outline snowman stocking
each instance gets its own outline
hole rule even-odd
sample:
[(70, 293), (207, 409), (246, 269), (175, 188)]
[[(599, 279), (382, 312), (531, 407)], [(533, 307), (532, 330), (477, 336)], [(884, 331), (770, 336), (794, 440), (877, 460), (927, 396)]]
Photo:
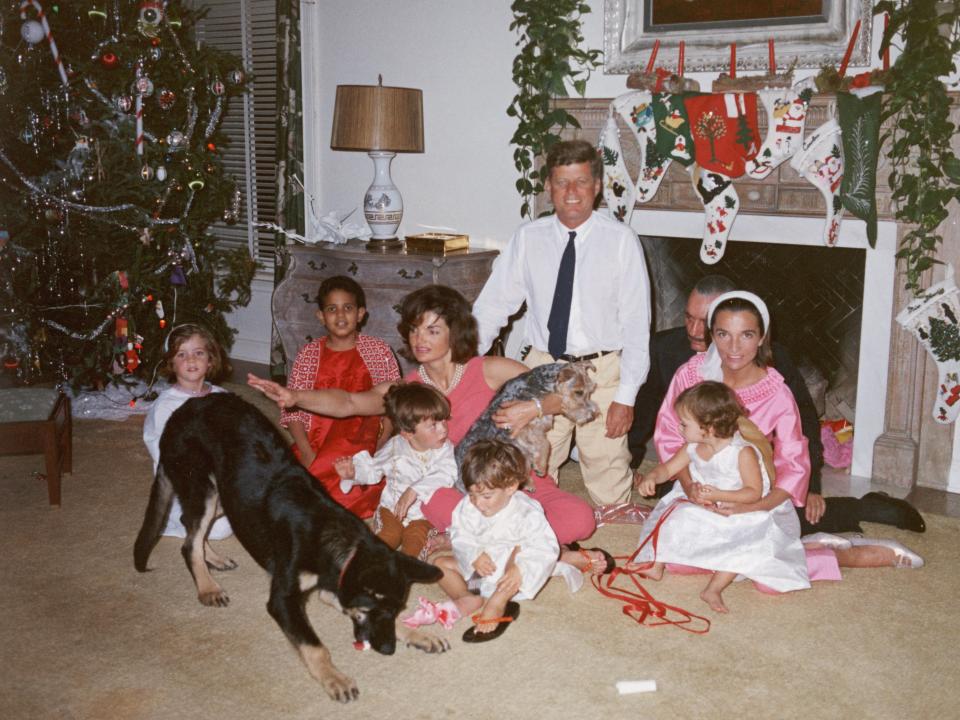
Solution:
[(853, 88), (850, 93), (837, 93), (839, 120), (842, 130), (843, 151), (845, 166), (841, 189), (842, 205), (855, 216), (866, 221), (867, 235), (871, 248), (875, 246), (877, 235), (876, 176), (878, 157), (882, 86), (869, 86), (864, 88)]
[(808, 108), (812, 90), (799, 85), (785, 89), (769, 88), (758, 91), (759, 99), (766, 111), (768, 120), (767, 136), (757, 156), (747, 162), (746, 173), (749, 177), (764, 180), (772, 171), (798, 151), (801, 147)]
[(624, 162), (619, 137), (619, 130), (614, 117), (610, 115), (600, 138), (600, 147), (603, 166), (603, 196), (612, 217), (629, 224), (637, 195)]
[(937, 365), (939, 376), (938, 390), (933, 415), (937, 422), (947, 424), (956, 420), (960, 411), (960, 321), (960, 291), (955, 284), (953, 266), (948, 263), (945, 279), (925, 292), (906, 306), (897, 316), (898, 323), (911, 332), (932, 356)]
[(705, 209), (705, 226), (700, 253), (701, 262), (708, 265), (716, 264), (723, 256), (727, 238), (739, 208), (739, 198), (730, 178), (698, 166), (692, 176), (695, 180), (694, 187)]
[(820, 191), (826, 201), (826, 220), (823, 233), (823, 241), (828, 246), (833, 246), (837, 243), (843, 210), (839, 192), (843, 176), (843, 158), (841, 144), (841, 131), (837, 121), (830, 119), (803, 141), (802, 149), (791, 159), (791, 166)]
[(659, 152), (656, 142), (657, 136), (652, 101), (652, 95), (648, 90), (621, 95), (613, 101), (613, 105), (632, 132), (638, 144), (640, 161), (637, 179), (635, 184), (637, 200), (642, 203), (650, 201), (656, 193), (671, 162), (671, 158)]

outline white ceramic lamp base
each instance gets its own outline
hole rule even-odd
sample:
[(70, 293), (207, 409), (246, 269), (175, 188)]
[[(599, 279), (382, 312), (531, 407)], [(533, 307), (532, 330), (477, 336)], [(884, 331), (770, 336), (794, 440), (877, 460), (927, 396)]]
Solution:
[(396, 237), (403, 213), (403, 203), (401, 194), (394, 184), (390, 175), (390, 164), (397, 153), (385, 151), (369, 151), (369, 155), (374, 163), (375, 173), (374, 178), (364, 197), (364, 215), (372, 232), (371, 239), (368, 244), (373, 249), (402, 249), (402, 242)]

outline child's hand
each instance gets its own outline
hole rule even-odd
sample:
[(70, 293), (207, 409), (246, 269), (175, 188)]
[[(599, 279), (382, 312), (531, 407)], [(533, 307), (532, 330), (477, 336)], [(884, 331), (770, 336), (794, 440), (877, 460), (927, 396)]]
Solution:
[(493, 574), (497, 569), (495, 564), (489, 556), (484, 552), (482, 552), (473, 563), (472, 565), (477, 574), (482, 577), (486, 577)]
[(702, 497), (708, 500), (711, 500), (719, 490), (714, 486), (707, 484), (703, 484), (700, 488), (700, 493)]
[(635, 471), (634, 480), (634, 484), (640, 495), (647, 497), (653, 496), (656, 491), (656, 485), (655, 478), (649, 475), (645, 477), (638, 471)]
[(316, 452), (311, 448), (309, 448), (300, 450), (300, 462), (304, 467), (309, 469), (313, 462), (316, 457)]
[(403, 521), (412, 504), (416, 501), (417, 496), (413, 488), (409, 488), (404, 491), (398, 500), (394, 509), (394, 513), (398, 520)]
[(334, 460), (333, 466), (338, 475), (342, 479), (354, 479), (356, 474), (356, 473), (353, 461), (351, 457), (341, 457)]
[(522, 581), (522, 574), (518, 566), (511, 559), (502, 577), (498, 580), (496, 588), (498, 592), (502, 593), (508, 597), (515, 595), (520, 589)]

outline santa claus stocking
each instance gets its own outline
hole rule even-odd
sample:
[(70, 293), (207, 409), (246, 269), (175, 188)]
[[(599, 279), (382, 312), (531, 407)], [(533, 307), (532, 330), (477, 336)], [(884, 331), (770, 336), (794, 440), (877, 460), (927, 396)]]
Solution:
[(705, 225), (700, 254), (701, 262), (710, 265), (717, 263), (723, 256), (728, 235), (739, 208), (739, 198), (730, 178), (698, 166), (692, 176), (697, 193), (704, 207), (705, 215)]
[(659, 151), (656, 144), (657, 136), (652, 101), (652, 94), (648, 91), (636, 91), (617, 97), (613, 102), (614, 107), (632, 132), (638, 144), (640, 161), (635, 187), (638, 201), (642, 203), (650, 201), (655, 195), (671, 161), (670, 157), (663, 154)]
[(781, 89), (763, 89), (758, 92), (758, 96), (766, 111), (768, 119), (767, 136), (756, 157), (746, 163), (746, 175), (755, 179), (765, 179), (772, 171), (798, 151), (801, 147), (808, 108), (812, 90), (799, 84), (793, 88)]
[(622, 222), (629, 223), (636, 199), (636, 192), (625, 165), (619, 139), (619, 130), (614, 117), (610, 115), (600, 138), (600, 149), (603, 166), (603, 178), (602, 191), (604, 199), (611, 215)]
[(826, 220), (823, 232), (823, 241), (828, 246), (834, 246), (839, 238), (839, 228), (843, 210), (839, 192), (843, 176), (843, 158), (841, 144), (841, 131), (837, 121), (830, 119), (806, 138), (801, 149), (791, 160), (791, 166), (820, 191), (826, 201)]
[(937, 365), (939, 376), (938, 388), (933, 414), (935, 421), (945, 424), (953, 422), (960, 412), (960, 321), (960, 292), (955, 284), (953, 266), (948, 263), (945, 279), (932, 287), (906, 306), (897, 316), (898, 323), (911, 332), (932, 356)]
[(744, 174), (747, 162), (756, 156), (761, 146), (757, 126), (757, 98), (755, 93), (718, 93), (686, 97), (684, 101), (694, 144), (694, 152), (697, 164), (713, 172), (736, 178)]
[(845, 165), (841, 189), (842, 205), (855, 216), (866, 221), (867, 235), (871, 248), (875, 246), (877, 235), (876, 176), (879, 151), (879, 138), (882, 86), (869, 86), (864, 88), (854, 88), (848, 93), (837, 93), (839, 120), (842, 131), (843, 152)]
[(670, 158), (679, 162), (685, 166), (689, 166), (694, 162), (693, 147), (693, 142), (684, 102), (685, 95), (665, 93), (654, 93), (653, 98), (653, 109), (656, 127), (656, 147), (661, 156)]

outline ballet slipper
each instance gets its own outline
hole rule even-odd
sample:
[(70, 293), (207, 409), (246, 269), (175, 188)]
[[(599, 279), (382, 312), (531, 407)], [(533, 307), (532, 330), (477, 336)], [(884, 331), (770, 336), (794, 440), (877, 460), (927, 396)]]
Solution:
[(923, 567), (924, 563), (923, 559), (908, 548), (897, 541), (888, 539), (879, 539), (859, 537), (854, 537), (849, 540), (853, 546), (867, 546), (871, 545), (876, 546), (886, 547), (892, 550), (895, 556), (894, 567), (898, 568), (915, 569)]
[(853, 544), (851, 540), (834, 534), (823, 532), (817, 532), (801, 537), (801, 542), (805, 545), (813, 545), (835, 549), (849, 549)]

